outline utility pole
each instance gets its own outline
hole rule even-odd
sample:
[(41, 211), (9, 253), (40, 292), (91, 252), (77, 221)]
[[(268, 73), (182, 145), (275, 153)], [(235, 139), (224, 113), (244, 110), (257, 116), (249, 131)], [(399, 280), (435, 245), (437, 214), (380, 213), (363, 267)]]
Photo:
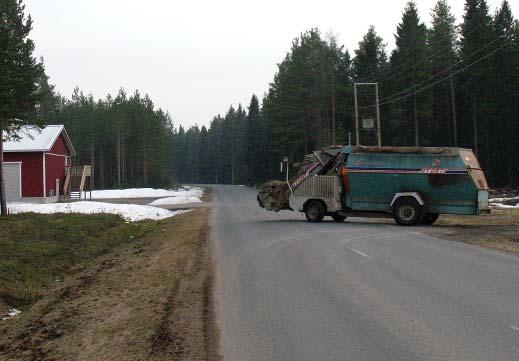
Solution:
[(354, 86), (354, 92), (355, 112), (355, 117), (356, 137), (356, 145), (360, 145), (360, 139), (359, 120), (358, 102), (357, 95), (357, 83), (355, 83)]
[(451, 93), (452, 113), (453, 128), (454, 134), (454, 146), (456, 147), (458, 146), (457, 135), (457, 126), (456, 109), (455, 98), (454, 87), (454, 83), (452, 74), (451, 72), (450, 81)]
[[(416, 93), (415, 93), (413, 98), (414, 100), (414, 113), (415, 131), (415, 146), (418, 147), (419, 145), (419, 127), (418, 123), (417, 106), (417, 102)], [(413, 88), (415, 87), (414, 85)]]
[(477, 138), (478, 134), (477, 123), (477, 104), (476, 100), (474, 100), (473, 113), (474, 131), (474, 151), (477, 157), (478, 153), (478, 145)]
[(381, 123), (379, 105), (379, 86), (378, 81), (375, 86), (376, 86), (376, 98), (377, 118), (377, 143), (380, 148), (382, 146), (381, 137)]
[(333, 72), (332, 75), (332, 142), (334, 146), (336, 143), (336, 95), (335, 76), (335, 72)]
[[(354, 90), (355, 112), (355, 117), (356, 139), (356, 145), (360, 145), (360, 132), (359, 117), (358, 94), (357, 86), (375, 86), (376, 103), (374, 107), (373, 105), (363, 106), (361, 109), (371, 108), (376, 107), (376, 126), (377, 142), (378, 146), (381, 146), (381, 124), (380, 113), (379, 92), (378, 83), (354, 83)], [(374, 119), (370, 117), (369, 119), (374, 122), (368, 127), (372, 128), (375, 128)]]

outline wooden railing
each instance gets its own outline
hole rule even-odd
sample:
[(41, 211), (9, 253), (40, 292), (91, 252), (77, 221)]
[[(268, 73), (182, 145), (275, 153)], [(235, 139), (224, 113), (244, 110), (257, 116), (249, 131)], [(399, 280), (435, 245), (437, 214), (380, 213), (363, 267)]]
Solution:
[(83, 193), (86, 183), (87, 178), (92, 176), (92, 166), (86, 165), (84, 166), (78, 166), (74, 167), (70, 166), (66, 168), (66, 177), (63, 192), (64, 196), (66, 197), (70, 196), (72, 189), (73, 183), (73, 179), (81, 177), (79, 188), (78, 192), (79, 192), (79, 199)]

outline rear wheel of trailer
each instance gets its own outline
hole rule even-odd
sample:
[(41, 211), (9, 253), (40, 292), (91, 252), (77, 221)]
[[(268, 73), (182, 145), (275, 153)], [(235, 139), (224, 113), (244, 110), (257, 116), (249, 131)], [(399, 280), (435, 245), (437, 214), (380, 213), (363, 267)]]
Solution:
[(412, 197), (402, 197), (397, 199), (393, 206), (393, 216), (395, 220), (399, 225), (408, 226), (415, 226), (421, 223), (425, 217), (423, 206), (420, 205), (417, 200)]

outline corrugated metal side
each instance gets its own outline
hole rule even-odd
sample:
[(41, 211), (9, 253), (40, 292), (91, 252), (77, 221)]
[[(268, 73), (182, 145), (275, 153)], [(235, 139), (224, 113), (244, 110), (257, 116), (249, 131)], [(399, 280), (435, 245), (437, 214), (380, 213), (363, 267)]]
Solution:
[(334, 197), (335, 190), (338, 186), (339, 178), (335, 176), (315, 176), (307, 179), (294, 191), (294, 195), (300, 197), (312, 197), (319, 198)]

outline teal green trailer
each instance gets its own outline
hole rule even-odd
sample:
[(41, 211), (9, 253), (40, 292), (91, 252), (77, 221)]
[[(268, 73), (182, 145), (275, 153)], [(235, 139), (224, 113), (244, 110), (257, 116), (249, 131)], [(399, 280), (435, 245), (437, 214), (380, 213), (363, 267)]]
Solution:
[[(336, 221), (344, 220), (347, 216), (363, 213), (367, 213), (392, 215), (398, 223), (403, 225), (432, 224), (442, 214), (480, 215), (489, 212), (488, 187), (485, 176), (477, 159), (470, 149), (427, 147), (380, 147), (346, 146), (337, 151), (337, 163), (328, 173), (316, 175), (307, 179), (299, 185), (289, 184), (291, 193), (290, 204), (291, 208), (305, 212), (309, 221), (320, 221), (326, 215), (332, 216)], [(317, 195), (316, 189), (322, 193)]]

